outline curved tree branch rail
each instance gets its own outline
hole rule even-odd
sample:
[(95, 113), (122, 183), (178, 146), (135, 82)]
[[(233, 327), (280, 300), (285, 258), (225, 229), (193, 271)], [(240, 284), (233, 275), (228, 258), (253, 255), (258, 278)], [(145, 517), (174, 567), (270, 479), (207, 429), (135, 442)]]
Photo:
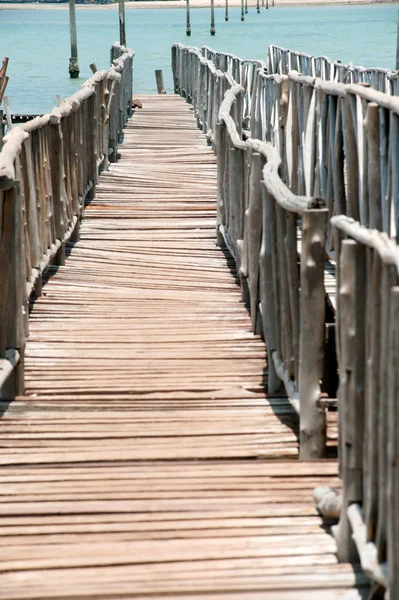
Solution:
[[(397, 457), (399, 453), (398, 367), (399, 361), (399, 249), (394, 240), (398, 231), (398, 131), (399, 99), (361, 85), (336, 83), (291, 71), (286, 75), (267, 75), (263, 67), (256, 69), (255, 85), (252, 89), (251, 132), (246, 131), (243, 107), (244, 88), (218, 69), (197, 50), (179, 46), (172, 51), (179, 54), (176, 64), (191, 60), (191, 81), (187, 85), (201, 123), (212, 113), (206, 129), (218, 156), (218, 243), (226, 243), (237, 260), (244, 297), (250, 307), (254, 330), (265, 335), (269, 357), (269, 391), (275, 391), (282, 379), (301, 420), (301, 457), (310, 457), (323, 454), (323, 416), (320, 412), (318, 378), (323, 343), (318, 336), (324, 325), (323, 250), (328, 225), (328, 249), (334, 248), (337, 267), (337, 349), (340, 378), (339, 399), (340, 465), (344, 493), (338, 498), (328, 490), (316, 490), (321, 510), (341, 517), (335, 530), (340, 560), (360, 562), (368, 576), (394, 599), (399, 595), (399, 471)], [(302, 222), (301, 270), (298, 276), (297, 225)], [(316, 426), (311, 441), (306, 437), (308, 422)], [(317, 191), (326, 200), (327, 210), (317, 198)], [(181, 80), (176, 73), (177, 90)]]
[(5, 139), (0, 156), (0, 397), (9, 398), (24, 391), (23, 355), (28, 328), (28, 300), (32, 291), (40, 296), (42, 273), (49, 264), (63, 264), (65, 256), (65, 244), (67, 240), (76, 241), (79, 235), (79, 222), (83, 216), (85, 201), (91, 196), (98, 181), (99, 172), (117, 159), (117, 147), (122, 135), (122, 129), (131, 111), (133, 52), (115, 44), (111, 52), (112, 65), (110, 69), (98, 72), (85, 83), (80, 91), (64, 101), (49, 114), (12, 129)]

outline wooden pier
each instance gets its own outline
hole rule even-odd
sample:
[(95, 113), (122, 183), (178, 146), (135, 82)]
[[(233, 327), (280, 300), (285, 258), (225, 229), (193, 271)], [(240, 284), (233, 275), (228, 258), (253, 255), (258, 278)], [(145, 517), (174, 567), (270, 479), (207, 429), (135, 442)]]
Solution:
[[(1, 424), (0, 520), (1, 574), (0, 598), (7, 600), (108, 598), (245, 599), (311, 599), (360, 598), (368, 581), (355, 566), (337, 563), (335, 542), (312, 503), (312, 489), (319, 484), (339, 487), (336, 461), (298, 462), (298, 418), (285, 396), (269, 397), (263, 392), (267, 376), (264, 342), (251, 332), (250, 317), (242, 304), (233, 259), (216, 245), (216, 160), (202, 133), (197, 130), (191, 107), (176, 96), (143, 97), (144, 108), (127, 125), (118, 163), (102, 174), (93, 200), (86, 208), (80, 242), (68, 246), (65, 266), (49, 267), (43, 295), (31, 304), (30, 333), (25, 355), (26, 395), (5, 408)], [(336, 431), (332, 421), (329, 435), (333, 445)]]
[(398, 72), (345, 65), (270, 45), (268, 63), (178, 44), (171, 47), (175, 95), (140, 96), (144, 107), (132, 116), (133, 51), (114, 43), (109, 70), (97, 71), (78, 92), (47, 114), (10, 128), (0, 151), (0, 544), (0, 600), (231, 599), (399, 599), (399, 378), (399, 143)]

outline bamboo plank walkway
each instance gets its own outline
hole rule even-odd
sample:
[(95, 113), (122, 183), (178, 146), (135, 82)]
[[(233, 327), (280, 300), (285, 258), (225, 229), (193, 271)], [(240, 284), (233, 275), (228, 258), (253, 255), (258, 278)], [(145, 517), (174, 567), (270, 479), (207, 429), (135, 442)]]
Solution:
[(87, 208), (81, 240), (72, 250), (65, 267), (53, 268), (42, 297), (31, 308), (31, 337), (27, 349), (27, 396), (4, 408), (0, 428), (0, 547), (0, 599), (184, 599), (307, 600), (363, 597), (365, 578), (350, 566), (337, 564), (333, 538), (326, 532), (312, 502), (312, 488), (318, 484), (338, 486), (336, 461), (297, 463), (297, 419), (285, 397), (265, 398), (265, 350), (261, 339), (251, 334), (249, 317), (241, 302), (232, 260), (215, 246), (216, 160), (196, 126), (189, 106), (176, 96), (143, 97), (144, 107), (128, 125), (119, 163), (102, 175), (94, 201)]

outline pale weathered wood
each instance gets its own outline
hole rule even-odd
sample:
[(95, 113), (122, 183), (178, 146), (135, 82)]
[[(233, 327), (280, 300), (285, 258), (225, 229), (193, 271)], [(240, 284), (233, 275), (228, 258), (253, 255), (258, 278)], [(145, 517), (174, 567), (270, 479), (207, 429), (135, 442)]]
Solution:
[(347, 516), (347, 507), (354, 502), (361, 502), (363, 498), (363, 447), (364, 425), (365, 357), (365, 297), (363, 286), (366, 275), (366, 264), (365, 247), (352, 240), (343, 240), (340, 252), (340, 287), (339, 291), (340, 301), (340, 342), (341, 346), (339, 399), (340, 405), (340, 424), (341, 472), (344, 484), (341, 517), (336, 533), (340, 561), (354, 561), (356, 557)]
[(326, 432), (325, 409), (319, 406), (320, 392), (319, 381), (322, 370), (324, 330), (324, 314), (325, 310), (323, 274), (324, 268), (324, 247), (328, 213), (327, 209), (307, 211), (302, 217), (301, 291), (300, 295), (301, 317), (299, 360), (299, 392), (306, 400), (301, 407), (301, 458), (314, 458), (322, 456), (325, 451), (325, 438)]
[(399, 561), (398, 546), (399, 541), (397, 512), (398, 508), (398, 463), (397, 459), (398, 453), (398, 411), (397, 407), (398, 389), (397, 367), (399, 358), (399, 339), (398, 334), (399, 312), (399, 289), (396, 285), (390, 290), (390, 304), (389, 321), (390, 325), (389, 342), (388, 387), (388, 410), (387, 415), (388, 427), (387, 484), (387, 505), (388, 512), (387, 517), (388, 525), (387, 529), (388, 537), (387, 551), (388, 575), (390, 589), (397, 590), (399, 573), (398, 565)]
[(71, 55), (69, 62), (69, 73), (71, 78), (77, 78), (80, 71), (78, 61), (77, 36), (76, 19), (76, 13), (75, 0), (69, 0), (70, 33)]

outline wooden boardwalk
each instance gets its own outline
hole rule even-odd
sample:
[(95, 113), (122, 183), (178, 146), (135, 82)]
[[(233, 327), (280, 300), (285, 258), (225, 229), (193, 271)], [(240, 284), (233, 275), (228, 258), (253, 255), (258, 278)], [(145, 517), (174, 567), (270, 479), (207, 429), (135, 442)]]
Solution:
[(43, 295), (32, 307), (26, 362), (27, 396), (4, 408), (1, 424), (0, 487), (0, 599), (156, 599), (227, 600), (360, 598), (364, 591), (365, 577), (348, 565), (336, 563), (335, 545), (312, 504), (312, 488), (319, 484), (338, 486), (336, 461), (298, 462), (297, 418), (286, 399), (265, 397), (265, 350), (262, 340), (251, 333), (249, 317), (241, 302), (232, 260), (215, 245), (216, 166), (214, 156), (195, 124), (191, 108), (176, 96), (142, 97), (144, 107), (128, 125), (119, 163), (103, 174), (93, 202), (87, 209), (80, 242), (72, 248), (65, 267), (52, 268)]

